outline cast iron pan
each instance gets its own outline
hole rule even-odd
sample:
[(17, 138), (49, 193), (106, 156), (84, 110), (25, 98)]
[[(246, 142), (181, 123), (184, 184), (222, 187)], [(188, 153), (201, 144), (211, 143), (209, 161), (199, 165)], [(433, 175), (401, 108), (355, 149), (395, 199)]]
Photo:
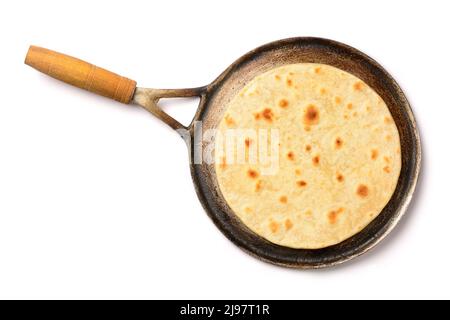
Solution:
[[(405, 212), (411, 200), (417, 181), (420, 168), (421, 154), (419, 135), (411, 108), (404, 94), (393, 78), (375, 61), (363, 53), (347, 45), (327, 39), (302, 37), (276, 41), (257, 48), (238, 59), (215, 80), (205, 87), (186, 89), (154, 89), (136, 88), (136, 82), (74, 58), (42, 48), (31, 46), (27, 55), (25, 63), (55, 78), (124, 103), (134, 103), (143, 107), (181, 134), (187, 143), (190, 154), (190, 159), (194, 159), (194, 121), (202, 121), (203, 131), (216, 128), (230, 99), (254, 77), (270, 69), (287, 64), (307, 62), (328, 64), (346, 71), (360, 78), (376, 91), (386, 103), (394, 119), (398, 129), (401, 143), (402, 167), (397, 186), (391, 199), (376, 219), (359, 233), (336, 245), (321, 249), (294, 249), (274, 244), (255, 234), (242, 223), (226, 203), (219, 189), (213, 164), (196, 164), (190, 161), (191, 173), (198, 196), (205, 210), (216, 225), (231, 241), (248, 253), (262, 260), (282, 266), (298, 268), (317, 268), (335, 265), (344, 262), (362, 254), (376, 245), (393, 229)], [(200, 97), (199, 107), (190, 125), (186, 127), (161, 110), (157, 105), (159, 98), (182, 97), (196, 97)]]

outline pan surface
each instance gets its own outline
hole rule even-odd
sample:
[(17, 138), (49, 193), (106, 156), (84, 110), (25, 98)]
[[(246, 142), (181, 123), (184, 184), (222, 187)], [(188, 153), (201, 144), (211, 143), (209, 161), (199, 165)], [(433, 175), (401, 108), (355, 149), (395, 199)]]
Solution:
[(274, 244), (259, 236), (246, 227), (228, 206), (218, 186), (214, 165), (205, 163), (197, 164), (191, 161), (191, 172), (198, 196), (204, 208), (217, 227), (234, 243), (248, 253), (262, 260), (282, 266), (298, 268), (319, 268), (339, 264), (362, 254), (376, 245), (393, 229), (405, 212), (410, 201), (416, 185), (420, 168), (421, 152), (419, 134), (409, 103), (397, 83), (378, 63), (363, 53), (347, 45), (330, 40), (318, 38), (292, 38), (269, 43), (248, 53), (235, 62), (201, 93), (200, 106), (189, 128), (190, 136), (190, 157), (194, 160), (194, 121), (202, 121), (202, 130), (213, 129), (217, 127), (230, 100), (254, 77), (269, 70), (286, 64), (305, 63), (320, 63), (334, 66), (350, 73), (361, 79), (380, 95), (387, 105), (397, 126), (401, 144), (402, 166), (396, 189), (390, 200), (379, 215), (359, 233), (336, 245), (320, 249), (295, 249)]

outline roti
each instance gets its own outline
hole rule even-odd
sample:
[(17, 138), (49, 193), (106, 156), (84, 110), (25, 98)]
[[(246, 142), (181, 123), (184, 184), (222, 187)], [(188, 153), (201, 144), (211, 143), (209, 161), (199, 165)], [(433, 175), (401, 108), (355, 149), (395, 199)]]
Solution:
[[(229, 102), (219, 126), (215, 142), (215, 167), (220, 191), (229, 206), (239, 219), (253, 232), (273, 243), (291, 248), (318, 249), (337, 244), (359, 232), (380, 214), (395, 190), (401, 168), (401, 154), (399, 134), (395, 123), (386, 104), (380, 96), (362, 80), (340, 69), (325, 64), (302, 63), (282, 66), (268, 71), (254, 78)], [(232, 146), (230, 132), (239, 132), (235, 141), (243, 142), (242, 149), (238, 142)], [(275, 160), (270, 163), (262, 155), (265, 150)]]

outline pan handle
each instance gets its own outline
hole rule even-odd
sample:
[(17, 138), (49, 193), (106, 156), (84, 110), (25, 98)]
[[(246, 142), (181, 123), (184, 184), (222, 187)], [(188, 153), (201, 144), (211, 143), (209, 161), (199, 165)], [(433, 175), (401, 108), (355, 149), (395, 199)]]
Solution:
[(136, 86), (136, 81), (124, 77), (79, 59), (47, 49), (35, 46), (30, 46), (25, 61), (26, 64), (54, 78), (75, 86), (104, 96), (113, 99), (122, 103), (127, 104), (131, 102)]
[(75, 86), (115, 100), (125, 104), (133, 103), (141, 106), (158, 118), (174, 129), (188, 129), (157, 106), (158, 101), (162, 98), (183, 97), (202, 97), (207, 87), (202, 87), (187, 89), (162, 89), (136, 88), (136, 81), (129, 79), (84, 61), (70, 56), (47, 49), (31, 45), (25, 59), (26, 64), (54, 78)]
[(190, 128), (183, 125), (175, 119), (163, 111), (158, 105), (158, 101), (162, 98), (175, 98), (194, 97), (198, 97), (202, 98), (206, 90), (206, 87), (202, 87), (181, 89), (161, 89), (143, 88), (137, 87), (133, 96), (132, 103), (136, 104), (141, 106), (175, 130), (182, 129), (188, 129)]

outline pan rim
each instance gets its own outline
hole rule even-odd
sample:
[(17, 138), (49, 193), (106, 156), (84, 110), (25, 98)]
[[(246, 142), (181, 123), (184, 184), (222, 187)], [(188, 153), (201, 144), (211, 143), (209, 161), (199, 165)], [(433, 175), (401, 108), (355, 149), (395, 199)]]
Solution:
[[(404, 215), (412, 199), (419, 178), (421, 163), (421, 145), (419, 131), (410, 105), (405, 95), (396, 81), (379, 63), (364, 53), (346, 44), (329, 39), (313, 37), (297, 37), (274, 41), (256, 48), (243, 55), (234, 62), (224, 71), (207, 87), (202, 98), (198, 110), (192, 122), (201, 120), (208, 116), (209, 103), (221, 88), (225, 85), (232, 74), (244, 66), (248, 62), (256, 59), (261, 55), (274, 50), (282, 50), (291, 46), (300, 45), (315, 45), (327, 47), (349, 54), (367, 64), (369, 69), (375, 70), (387, 81), (386, 88), (396, 94), (398, 98), (394, 107), (401, 108), (404, 115), (403, 119), (408, 126), (411, 136), (411, 157), (408, 163), (408, 180), (405, 186), (406, 191), (396, 203), (389, 217), (377, 231), (366, 241), (347, 253), (337, 256), (330, 255), (330, 259), (325, 259), (314, 261), (293, 257), (273, 256), (264, 253), (264, 246), (268, 241), (257, 236), (263, 240), (258, 245), (262, 248), (256, 249), (254, 245), (250, 245), (241, 234), (242, 230), (233, 230), (234, 226), (230, 219), (225, 219), (216, 212), (220, 209), (214, 198), (221, 196), (212, 190), (208, 190), (211, 186), (211, 179), (201, 166), (191, 163), (190, 167), (192, 177), (197, 194), (204, 209), (213, 222), (226, 237), (243, 250), (253, 256), (266, 262), (286, 267), (301, 269), (314, 269), (335, 266), (360, 256), (376, 246), (392, 231)], [(367, 228), (366, 226), (363, 230), (343, 242), (347, 241), (358, 235)], [(311, 251), (311, 249), (292, 249), (296, 251)], [(331, 249), (337, 245), (316, 250)], [(190, 149), (190, 156), (193, 156), (193, 149)], [(271, 243), (272, 246), (286, 248)], [(192, 125), (191, 128), (191, 137), (193, 137)], [(405, 143), (401, 139), (401, 144)]]

